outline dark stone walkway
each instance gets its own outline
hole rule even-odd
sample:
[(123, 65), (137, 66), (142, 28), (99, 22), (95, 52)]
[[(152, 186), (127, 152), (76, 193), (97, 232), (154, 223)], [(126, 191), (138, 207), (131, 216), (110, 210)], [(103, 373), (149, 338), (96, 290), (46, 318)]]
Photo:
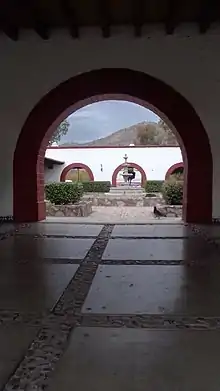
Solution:
[(0, 231), (0, 348), (0, 390), (44, 390), (47, 386), (50, 391), (75, 389), (97, 391), (130, 391), (165, 391), (219, 391), (220, 383), (219, 373), (220, 347), (220, 264), (219, 259), (220, 227), (186, 227), (180, 224), (135, 225), (39, 223), (31, 226), (25, 226), (16, 232), (11, 225), (6, 236)]

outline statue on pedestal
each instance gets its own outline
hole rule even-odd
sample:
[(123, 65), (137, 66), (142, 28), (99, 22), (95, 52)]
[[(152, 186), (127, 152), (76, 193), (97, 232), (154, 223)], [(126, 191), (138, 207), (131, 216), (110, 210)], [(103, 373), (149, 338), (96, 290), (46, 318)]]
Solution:
[(133, 167), (129, 167), (128, 161), (127, 163), (128, 157), (126, 153), (125, 156), (122, 158), (126, 161), (123, 164), (123, 171), (122, 175), (125, 183), (129, 183), (127, 184), (131, 185), (131, 181), (135, 178), (135, 174), (134, 169)]

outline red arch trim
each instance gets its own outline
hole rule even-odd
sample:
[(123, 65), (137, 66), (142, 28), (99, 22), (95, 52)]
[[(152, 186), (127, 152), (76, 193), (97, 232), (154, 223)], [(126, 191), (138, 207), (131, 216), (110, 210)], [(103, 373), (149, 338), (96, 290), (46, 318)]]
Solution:
[[(44, 220), (46, 211), (44, 199), (44, 158), (46, 149), (53, 133), (60, 121), (79, 107), (101, 100), (109, 99), (107, 94), (111, 95), (110, 99), (117, 99), (129, 100), (147, 107), (147, 101), (153, 107), (155, 107), (169, 119), (177, 131), (182, 143), (184, 166), (184, 186), (183, 219), (189, 223), (212, 223), (212, 155), (208, 137), (200, 119), (193, 108), (187, 100), (171, 87), (159, 80), (142, 72), (119, 68), (107, 68), (92, 71), (78, 75), (62, 83), (45, 95), (33, 109), (26, 121), (20, 133), (15, 150), (13, 166), (14, 173), (13, 180), (14, 220), (19, 222)], [(201, 184), (206, 188), (205, 192), (200, 192)]]
[[(142, 186), (143, 186), (147, 179), (146, 174), (143, 168), (137, 164), (135, 163), (129, 162), (128, 165), (138, 170), (141, 174), (141, 182)], [(125, 164), (120, 164), (114, 171), (112, 177), (112, 186), (116, 187), (117, 181), (117, 176), (119, 172), (123, 169), (124, 165)]]
[(67, 173), (72, 169), (81, 168), (85, 170), (88, 174), (90, 179), (90, 181), (94, 181), (94, 176), (92, 170), (86, 165), (82, 163), (72, 163), (64, 168), (61, 174), (60, 179), (61, 182), (64, 182), (66, 178)]
[(174, 171), (180, 168), (183, 168), (184, 170), (184, 166), (183, 162), (178, 162), (180, 163), (177, 163), (171, 166), (167, 171), (165, 176), (165, 180), (167, 180), (168, 179), (170, 175), (172, 175)]

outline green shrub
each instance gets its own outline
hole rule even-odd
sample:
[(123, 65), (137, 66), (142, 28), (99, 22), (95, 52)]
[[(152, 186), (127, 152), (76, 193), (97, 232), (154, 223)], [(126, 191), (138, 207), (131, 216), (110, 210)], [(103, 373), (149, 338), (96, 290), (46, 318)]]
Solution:
[(81, 183), (79, 182), (70, 183), (68, 182), (58, 182), (54, 183), (49, 183), (45, 185), (45, 191), (46, 199), (52, 203), (56, 205), (74, 204), (75, 203), (79, 201), (83, 194), (83, 187)]
[(183, 180), (181, 180), (175, 177), (176, 176), (172, 176), (166, 181), (165, 181), (162, 187), (162, 191), (163, 197), (165, 201), (168, 205), (182, 205), (183, 197)]
[(165, 181), (159, 180), (150, 180), (146, 181), (145, 185), (145, 189), (146, 193), (150, 193), (161, 192), (162, 190), (162, 186), (164, 182)]
[(85, 192), (86, 192), (105, 193), (110, 191), (111, 183), (108, 181), (87, 181), (89, 182), (84, 182), (82, 183), (84, 191)]

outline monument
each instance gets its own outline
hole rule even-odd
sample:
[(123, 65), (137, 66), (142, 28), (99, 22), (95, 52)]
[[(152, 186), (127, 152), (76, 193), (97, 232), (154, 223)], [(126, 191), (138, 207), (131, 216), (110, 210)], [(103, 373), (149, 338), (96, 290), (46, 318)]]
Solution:
[(122, 174), (125, 184), (129, 183), (128, 182), (128, 179), (130, 175), (129, 172), (128, 167), (129, 169), (129, 166), (127, 162), (128, 158), (127, 154), (125, 154), (124, 158), (123, 156), (124, 161), (123, 166), (123, 170)]

